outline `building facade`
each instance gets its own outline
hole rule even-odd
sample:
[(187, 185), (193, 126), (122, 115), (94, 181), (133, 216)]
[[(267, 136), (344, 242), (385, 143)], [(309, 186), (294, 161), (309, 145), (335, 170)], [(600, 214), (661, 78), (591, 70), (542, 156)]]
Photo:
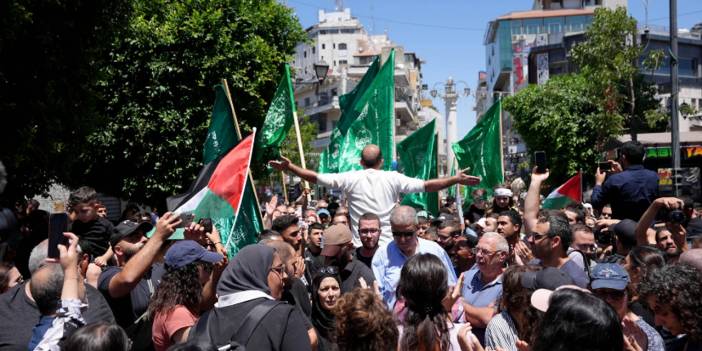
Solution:
[[(421, 61), (415, 53), (407, 51), (401, 46), (391, 41), (387, 35), (369, 35), (359, 20), (351, 15), (350, 8), (345, 10), (328, 12), (320, 10), (318, 16), (318, 23), (306, 29), (311, 42), (297, 45), (292, 66), (294, 70), (295, 99), (298, 107), (318, 125), (318, 135), (313, 144), (316, 152), (321, 152), (328, 145), (330, 136), (340, 117), (339, 96), (351, 91), (361, 79), (376, 57), (380, 57), (382, 63), (386, 60), (391, 50), (395, 48), (395, 141), (400, 141), (427, 122), (425, 114), (419, 114), (423, 108), (421, 102), (422, 84)], [(315, 64), (325, 64), (329, 66), (326, 78), (320, 85), (315, 72)]]

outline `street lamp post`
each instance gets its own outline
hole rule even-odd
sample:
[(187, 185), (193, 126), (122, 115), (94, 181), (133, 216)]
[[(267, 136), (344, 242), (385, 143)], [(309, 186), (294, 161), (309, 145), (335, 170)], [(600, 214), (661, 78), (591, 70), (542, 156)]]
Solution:
[(670, 30), (670, 48), (671, 90), (671, 149), (673, 164), (673, 188), (675, 196), (680, 196), (680, 181), (679, 177), (680, 167), (680, 144), (678, 106), (679, 97), (678, 74), (678, 53), (677, 22), (677, 0), (669, 0)]
[[(445, 145), (443, 145), (447, 159), (446, 168), (444, 173), (446, 174), (454, 162), (454, 154), (451, 145), (457, 141), (457, 100), (461, 97), (465, 97), (470, 95), (470, 89), (465, 81), (454, 81), (452, 77), (449, 77), (445, 83), (436, 83), (430, 93), (431, 97), (435, 98), (439, 97), (443, 99), (445, 104), (445, 116), (444, 123)], [(457, 88), (458, 84), (463, 84), (464, 86), (462, 93), (458, 93)], [(439, 86), (443, 86), (444, 92), (440, 93), (436, 88)]]

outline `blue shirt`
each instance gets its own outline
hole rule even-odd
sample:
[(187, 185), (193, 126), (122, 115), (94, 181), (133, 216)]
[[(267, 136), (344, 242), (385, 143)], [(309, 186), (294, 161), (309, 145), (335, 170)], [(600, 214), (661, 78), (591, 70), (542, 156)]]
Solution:
[(631, 219), (637, 222), (645, 211), (658, 196), (658, 176), (656, 172), (646, 169), (641, 165), (632, 165), (622, 172), (610, 175), (601, 186), (596, 185), (593, 190), (591, 197), (591, 202), (594, 208), (600, 208), (609, 203), (612, 209), (612, 218), (619, 219)]
[[(380, 247), (373, 257), (372, 264), (372, 269), (378, 283), (384, 301), (391, 310), (396, 302), (396, 290), (400, 277), (401, 270), (408, 257), (403, 254), (394, 241), (387, 245)], [(450, 258), (444, 249), (440, 247), (437, 243), (420, 238), (417, 238), (418, 242), (416, 250), (416, 254), (421, 254), (428, 253), (440, 258), (445, 267), (448, 274), (448, 282), (449, 286), (454, 286), (457, 280)]]
[[(502, 275), (500, 275), (491, 282), (485, 283), (482, 281), (480, 271), (476, 264), (472, 268), (464, 273), (464, 283), (462, 289), (463, 301), (475, 307), (487, 307), (491, 304), (495, 303), (502, 294)], [(485, 332), (485, 328), (479, 328), (473, 327), (472, 331), (483, 345), (484, 344)]]

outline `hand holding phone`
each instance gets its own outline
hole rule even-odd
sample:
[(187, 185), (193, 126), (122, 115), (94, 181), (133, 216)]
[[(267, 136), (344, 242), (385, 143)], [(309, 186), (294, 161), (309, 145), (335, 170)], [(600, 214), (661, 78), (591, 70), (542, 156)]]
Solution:
[(63, 233), (68, 231), (68, 215), (65, 213), (55, 213), (50, 215), (49, 228), (48, 258), (56, 259), (60, 258), (60, 253), (58, 247), (59, 244), (65, 245), (67, 248), (69, 244), (68, 239)]
[(537, 166), (536, 172), (542, 174), (546, 172), (547, 166), (546, 159), (546, 155), (544, 151), (535, 151), (534, 153), (534, 157), (536, 168)]
[(600, 172), (608, 172), (612, 170), (612, 165), (611, 163), (606, 161), (607, 162), (598, 162), (598, 167), (600, 170)]
[(181, 223), (180, 224), (175, 227), (177, 228), (186, 228), (190, 226), (190, 225), (193, 221), (195, 217), (194, 213), (188, 212), (183, 212), (185, 213), (181, 213), (178, 215), (181, 221)]

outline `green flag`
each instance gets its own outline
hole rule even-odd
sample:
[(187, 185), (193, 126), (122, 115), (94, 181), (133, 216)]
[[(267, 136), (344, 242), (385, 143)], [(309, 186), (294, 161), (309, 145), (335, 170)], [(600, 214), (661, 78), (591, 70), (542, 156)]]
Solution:
[(394, 60), (395, 54), (393, 49), (388, 58), (369, 87), (363, 93), (357, 101), (350, 106), (358, 116), (351, 124), (344, 137), (338, 159), (339, 165), (338, 172), (342, 172), (362, 169), (360, 162), (362, 149), (369, 144), (377, 144), (384, 158), (389, 161), (384, 163), (383, 169), (390, 170), (394, 144)]
[[(473, 188), (483, 188), (487, 190), (488, 194), (492, 194), (493, 187), (504, 182), (501, 156), (500, 133), (501, 101), (497, 100), (483, 116), (481, 120), (469, 132), (463, 139), (451, 145), (454, 152), (458, 165), (461, 169), (470, 168), (470, 174), (481, 177), (481, 181), (479, 185), (472, 187), (467, 187), (466, 191), (469, 195)], [(466, 202), (470, 202), (471, 198), (466, 198)]]
[(331, 135), (329, 144), (320, 156), (319, 173), (334, 173), (339, 172), (339, 158), (344, 138), (350, 126), (357, 118), (359, 114), (353, 107), (361, 98), (365, 92), (372, 84), (380, 69), (380, 60), (377, 56), (361, 80), (352, 91), (339, 97), (339, 103), (341, 111), (341, 115), (339, 121), (333, 130)]
[[(219, 232), (223, 243), (228, 242), (230, 235), (233, 236), (230, 242), (234, 243), (229, 247), (230, 258), (244, 246), (256, 242), (257, 234), (263, 230), (263, 224), (255, 194), (255, 189), (249, 177), (246, 182), (243, 197), (236, 218), (232, 218), (212, 219)], [(207, 138), (203, 148), (203, 162), (207, 164), (221, 157), (238, 144), (239, 140), (234, 123), (233, 116), (223, 85), (217, 85), (215, 88), (216, 96)]]
[(280, 154), (280, 146), (285, 139), (289, 130), (293, 123), (293, 115), (295, 108), (293, 89), (290, 77), (289, 66), (285, 64), (282, 76), (270, 105), (256, 143), (254, 153), (254, 158), (258, 164), (263, 164), (270, 160), (279, 158)]
[[(402, 168), (405, 175), (411, 177), (426, 180), (432, 179), (437, 177), (436, 137), (435, 130), (435, 120), (433, 120), (413, 133), (398, 144), (397, 154), (399, 163)], [(402, 200), (402, 204), (425, 210), (437, 217), (439, 208), (438, 197), (438, 192), (424, 193), (416, 193), (406, 194)]]

